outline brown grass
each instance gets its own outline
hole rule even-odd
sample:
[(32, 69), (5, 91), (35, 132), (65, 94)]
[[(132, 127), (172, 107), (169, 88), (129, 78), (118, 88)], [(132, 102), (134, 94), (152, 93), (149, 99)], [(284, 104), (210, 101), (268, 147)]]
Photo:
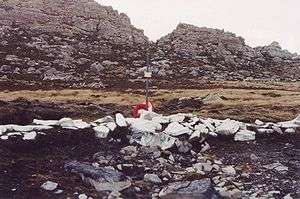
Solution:
[[(250, 89), (246, 88), (240, 89), (204, 89), (200, 90), (192, 89), (160, 90), (152, 90), (151, 95), (151, 100), (156, 107), (160, 107), (163, 102), (166, 102), (175, 98), (188, 97), (202, 97), (212, 93), (217, 93), (225, 98), (225, 100), (212, 102), (203, 106), (201, 109), (197, 110), (185, 109), (187, 110), (175, 110), (178, 111), (191, 111), (197, 114), (207, 117), (224, 118), (228, 117), (247, 121), (256, 119), (257, 118), (268, 121), (274, 121), (293, 118), (300, 113), (300, 90), (294, 84), (290, 87), (284, 84), (284, 85), (269, 86), (269, 89), (258, 89), (260, 88)], [(74, 103), (89, 102), (97, 104), (117, 104), (121, 106), (126, 106), (130, 107), (136, 104), (144, 101), (143, 90), (111, 91), (79, 90), (39, 90), (35, 91), (24, 90), (10, 92), (4, 91), (0, 92), (0, 99), (4, 101), (11, 101), (20, 98), (24, 98), (31, 101), (36, 100), (43, 102), (68, 103)]]

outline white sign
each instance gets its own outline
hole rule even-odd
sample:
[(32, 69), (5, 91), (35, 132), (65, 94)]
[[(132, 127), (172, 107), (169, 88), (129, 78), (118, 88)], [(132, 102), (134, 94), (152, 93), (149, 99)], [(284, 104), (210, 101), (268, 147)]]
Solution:
[(144, 73), (144, 77), (147, 78), (151, 78), (152, 76), (152, 72), (149, 72), (145, 71)]

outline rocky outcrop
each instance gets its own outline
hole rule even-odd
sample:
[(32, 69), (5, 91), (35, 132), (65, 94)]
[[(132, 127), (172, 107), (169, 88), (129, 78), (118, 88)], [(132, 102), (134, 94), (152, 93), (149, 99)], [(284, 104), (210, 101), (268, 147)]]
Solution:
[(253, 48), (246, 45), (244, 39), (232, 33), (221, 30), (202, 27), (202, 28), (187, 24), (179, 24), (173, 32), (162, 38), (157, 41), (157, 50), (154, 65), (156, 66), (157, 76), (163, 77), (172, 76), (173, 78), (184, 77), (191, 77), (204, 79), (221, 80), (267, 79), (278, 80), (292, 80), (299, 79), (299, 69), (300, 61), (298, 55), (290, 53), (286, 50), (282, 50), (278, 43), (274, 42), (269, 46)]
[(133, 61), (137, 59), (141, 60), (142, 52), (148, 42), (148, 38), (144, 35), (142, 30), (137, 29), (131, 25), (130, 20), (125, 14), (120, 14), (115, 10), (110, 7), (100, 5), (92, 0), (47, 0), (43, 1), (33, 0), (19, 1), (21, 0), (9, 0), (0, 2), (0, 73), (7, 75), (9, 79), (20, 80), (32, 80), (39, 83), (56, 82), (61, 82), (62, 84), (73, 85), (79, 82), (87, 84), (94, 82), (109, 80), (119, 80), (125, 77), (126, 72), (126, 68), (130, 66)]
[[(141, 79), (145, 70), (145, 52), (149, 44), (148, 38), (144, 35), (143, 31), (132, 26), (128, 17), (110, 7), (100, 5), (92, 0), (28, 0), (24, 1), (18, 0), (0, 1), (0, 82), (4, 82), (12, 87), (28, 85), (39, 88), (46, 86), (51, 87), (95, 88), (112, 87), (127, 87), (130, 82), (135, 86), (136, 79)], [(186, 24), (179, 24), (175, 31), (151, 44), (151, 65), (154, 76), (157, 80), (178, 81), (184, 82), (186, 79), (199, 81), (197, 79), (212, 80), (281, 80), (294, 81), (300, 79), (300, 56), (284, 50), (275, 42), (268, 46), (253, 48), (246, 45), (243, 38), (239, 37), (232, 33), (221, 30), (206, 28), (200, 28)]]

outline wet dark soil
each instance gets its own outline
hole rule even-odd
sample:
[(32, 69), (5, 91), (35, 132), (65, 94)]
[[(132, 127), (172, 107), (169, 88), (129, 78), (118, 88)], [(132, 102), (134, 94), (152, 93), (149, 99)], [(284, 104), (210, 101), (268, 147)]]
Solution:
[[(82, 130), (78, 131), (53, 129), (46, 132), (46, 135), (39, 135), (35, 141), (24, 141), (19, 138), (11, 138), (7, 141), (0, 141), (0, 198), (5, 199), (14, 198), (18, 199), (29, 198), (33, 199), (38, 198), (64, 198), (68, 197), (75, 198), (74, 193), (84, 193), (95, 198), (101, 198), (104, 193), (98, 193), (90, 186), (83, 183), (80, 177), (66, 172), (63, 168), (66, 161), (76, 160), (84, 162), (93, 162), (95, 157), (94, 153), (119, 156), (119, 151), (122, 146), (121, 144), (112, 144), (105, 140), (95, 139), (92, 130)], [(242, 168), (246, 163), (251, 165), (252, 173), (249, 178), (240, 180), (251, 183), (247, 189), (259, 184), (266, 184), (269, 191), (276, 190), (282, 191), (275, 198), (279, 198), (289, 193), (299, 193), (299, 189), (300, 177), (299, 173), (300, 157), (299, 151), (300, 147), (300, 134), (287, 136), (261, 137), (256, 141), (252, 142), (236, 142), (226, 139), (211, 139), (207, 142), (212, 146), (208, 153), (222, 160), (226, 164), (234, 165)], [(278, 161), (289, 167), (288, 173), (283, 175), (274, 171), (265, 171), (261, 165), (274, 163)], [(59, 183), (59, 189), (65, 190), (60, 194), (56, 194), (41, 189), (40, 187), (47, 179)], [(148, 198), (147, 192), (134, 193), (134, 188), (123, 192), (124, 196), (128, 198)], [(128, 170), (125, 174), (140, 180), (144, 174), (144, 170)], [(251, 160), (250, 155), (253, 154), (259, 158), (255, 160)]]
[(0, 101), (0, 124), (18, 124), (22, 125), (29, 124), (35, 119), (54, 120), (58, 120), (64, 117), (70, 117), (74, 119), (83, 119), (87, 120), (97, 118), (108, 115), (111, 115), (117, 110), (121, 112), (129, 109), (123, 106), (119, 106), (115, 104), (111, 104), (99, 105), (92, 103), (73, 103), (48, 103), (36, 101), (30, 101), (20, 98), (13, 101), (8, 102)]
[[(289, 193), (293, 193), (294, 198), (300, 198), (300, 135), (298, 130), (298, 134), (282, 136), (278, 135), (260, 136), (256, 138), (256, 141), (246, 142), (235, 142), (231, 140), (215, 138), (210, 140), (211, 150), (210, 152), (220, 158), (225, 165), (234, 165), (240, 168), (240, 173), (245, 172), (249, 172), (250, 176), (246, 178), (241, 178), (240, 180), (245, 183), (249, 183), (245, 190), (250, 190), (261, 185), (263, 192), (274, 191), (280, 191), (280, 194), (276, 194), (276, 198), (282, 198)], [(273, 169), (267, 169), (263, 166), (271, 164), (278, 162), (288, 167), (289, 170), (285, 173), (278, 172)]]

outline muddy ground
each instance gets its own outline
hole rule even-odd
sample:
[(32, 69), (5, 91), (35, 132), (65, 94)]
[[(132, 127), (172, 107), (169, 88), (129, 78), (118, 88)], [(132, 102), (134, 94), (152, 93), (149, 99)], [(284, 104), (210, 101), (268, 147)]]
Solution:
[[(115, 166), (119, 163), (136, 163), (137, 160), (133, 161), (127, 161), (123, 160), (119, 152), (122, 146), (108, 143), (107, 140), (96, 140), (92, 133), (86, 130), (80, 131), (65, 130), (60, 132), (56, 130), (47, 131), (47, 135), (38, 137), (36, 141), (24, 141), (17, 138), (7, 141), (0, 141), (0, 156), (1, 160), (0, 167), (0, 198), (34, 198), (65, 198), (68, 196), (71, 198), (76, 198), (76, 193), (84, 193), (95, 198), (102, 198), (106, 193), (97, 193), (93, 187), (84, 184), (79, 176), (67, 173), (63, 168), (65, 163), (71, 160), (75, 160), (87, 162), (95, 162), (93, 155), (98, 152), (102, 154), (113, 154), (115, 161), (110, 165)], [(275, 198), (280, 198), (289, 193), (300, 193), (299, 185), (300, 181), (300, 134), (297, 135), (284, 137), (264, 137), (248, 143), (234, 142), (227, 139), (212, 139), (207, 141), (212, 147), (207, 153), (210, 155), (222, 160), (225, 164), (235, 165), (242, 168), (246, 165), (250, 165), (251, 169), (251, 173), (250, 178), (240, 179), (244, 182), (249, 183), (247, 190), (261, 185), (265, 191), (281, 191)], [(141, 191), (137, 192), (131, 188), (122, 192), (125, 198), (151, 198), (148, 193), (152, 189), (146, 184), (139, 184)], [(274, 163), (278, 161), (289, 167), (288, 173), (282, 174), (263, 169), (262, 165)], [(59, 187), (65, 191), (60, 194), (56, 194), (41, 189), (40, 187), (47, 179), (59, 183)], [(137, 180), (142, 180), (145, 171), (133, 169), (135, 170), (129, 170), (126, 174)], [(249, 157), (254, 155), (258, 158), (253, 160)], [(144, 160), (148, 157), (138, 157), (138, 159)]]

